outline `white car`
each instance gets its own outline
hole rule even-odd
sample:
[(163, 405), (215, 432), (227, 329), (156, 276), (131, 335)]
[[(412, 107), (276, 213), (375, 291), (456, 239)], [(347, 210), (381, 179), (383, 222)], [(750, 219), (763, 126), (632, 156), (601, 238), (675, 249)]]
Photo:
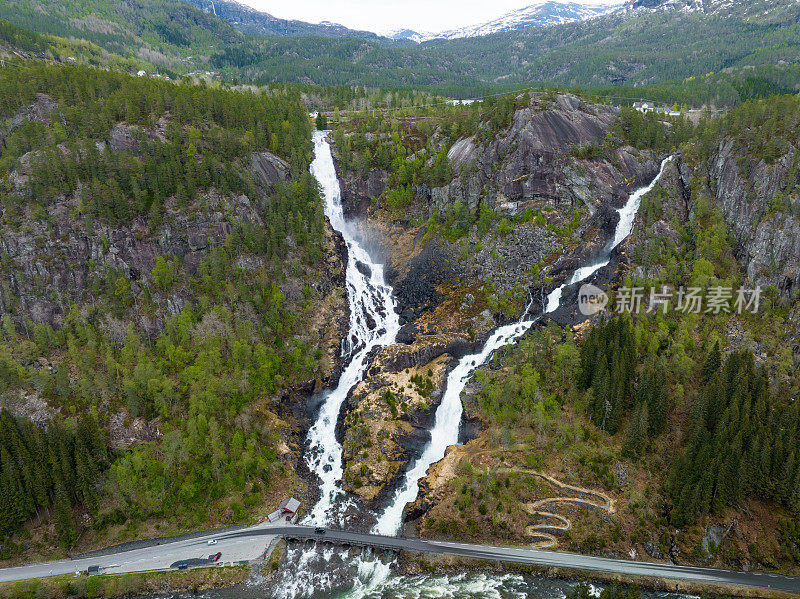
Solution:
[(217, 544), (217, 540), (215, 539), (210, 539), (212, 540), (208, 540), (207, 544), (209, 545), (213, 545)]

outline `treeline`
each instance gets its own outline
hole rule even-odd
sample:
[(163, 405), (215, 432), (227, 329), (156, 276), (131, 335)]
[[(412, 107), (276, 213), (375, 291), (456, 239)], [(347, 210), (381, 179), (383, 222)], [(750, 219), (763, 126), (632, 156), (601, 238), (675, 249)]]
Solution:
[(0, 18), (0, 42), (9, 46), (23, 50), (33, 52), (39, 52), (47, 47), (47, 43), (41, 35), (32, 31), (18, 27), (6, 20)]
[[(402, 88), (429, 86), (438, 92), (470, 98), (539, 81), (565, 87), (601, 87), (624, 96), (639, 88), (653, 94), (655, 100), (684, 103), (733, 103), (768, 93), (793, 89), (797, 81), (774, 75), (775, 69), (798, 63), (798, 26), (792, 2), (771, 2), (754, 16), (737, 5), (723, 15), (664, 10), (642, 16), (637, 27), (630, 27), (631, 15), (619, 14), (554, 27), (454, 40), (438, 40), (419, 45), (387, 46), (373, 39), (314, 37), (261, 37), (239, 33), (232, 24), (178, 0), (140, 0), (134, 8), (117, 0), (96, 0), (90, 3), (73, 0), (49, 4), (47, 12), (24, 0), (9, 0), (0, 7), (0, 17), (36, 31), (88, 40), (123, 57), (140, 56), (161, 67), (178, 71), (214, 69), (223, 72), (228, 80), (265, 84), (272, 82)], [(108, 23), (108, 27), (82, 27), (82, 20), (95, 16)], [(663, 89), (657, 86), (660, 81), (670, 82)], [(617, 93), (616, 83), (626, 86)]]
[[(655, 406), (655, 402), (663, 400), (664, 394), (654, 387), (659, 383), (659, 378), (649, 371), (646, 384), (639, 398), (634, 392), (638, 360), (633, 327), (630, 318), (626, 316), (612, 319), (606, 323), (594, 326), (581, 349), (580, 367), (577, 384), (579, 390), (587, 391), (589, 416), (596, 425), (612, 435), (619, 431), (625, 417), (635, 405), (652, 403), (647, 409), (653, 412), (654, 421), (652, 427), (654, 434), (663, 428), (663, 422), (655, 422), (655, 415), (665, 412), (662, 405)], [(650, 432), (649, 416), (646, 428)]]
[[(180, 0), (138, 0), (135, 6), (113, 0), (66, 0), (47, 4), (47, 11), (39, 5), (21, 0), (9, 0), (0, 5), (0, 16), (21, 27), (48, 34), (86, 40), (102, 46), (106, 51), (126, 56), (154, 54), (164, 66), (180, 67), (179, 57), (189, 54), (208, 55), (217, 47), (238, 42), (245, 37), (225, 21), (195, 8)], [(103, 19), (103, 27), (86, 27), (83, 19)]]
[(656, 103), (679, 108), (699, 108), (704, 106), (731, 107), (747, 101), (778, 95), (792, 94), (796, 93), (795, 87), (800, 76), (800, 70), (797, 65), (767, 65), (728, 70), (672, 81), (663, 81), (652, 84), (632, 87), (624, 86), (612, 86), (588, 89), (604, 101), (629, 106), (636, 101), (645, 99)]
[(33, 63), (23, 68), (9, 68), (0, 79), (0, 115), (7, 117), (19, 108), (33, 101), (37, 93), (47, 94), (59, 104), (55, 119), (60, 122), (66, 135), (71, 138), (104, 139), (116, 123), (124, 122), (130, 125), (154, 126), (161, 117), (168, 115), (171, 121), (185, 127), (212, 129), (217, 126), (228, 136), (244, 137), (247, 146), (256, 149), (268, 149), (289, 160), (299, 150), (305, 150), (311, 125), (297, 94), (286, 93), (280, 96), (250, 93), (238, 93), (196, 85), (180, 85), (156, 79), (132, 77), (126, 74), (79, 67), (41, 65)]
[[(723, 361), (718, 342), (709, 353), (701, 369), (702, 385), (690, 413), (683, 451), (673, 460), (666, 488), (671, 501), (671, 521), (678, 527), (694, 523), (700, 515), (733, 506), (750, 497), (777, 501), (800, 515), (800, 452), (796, 443), (800, 430), (800, 404), (779, 400), (770, 393), (768, 376), (764, 370), (755, 368), (752, 353), (736, 351)], [(638, 355), (634, 328), (627, 314), (594, 326), (581, 348), (576, 387), (584, 392), (588, 414), (595, 425), (612, 435), (625, 431), (622, 453), (634, 459), (645, 455), (652, 441), (665, 431), (673, 406), (666, 382), (667, 366), (661, 357)]]
[(771, 396), (767, 372), (755, 367), (752, 354), (748, 352), (733, 352), (722, 364), (718, 344), (708, 356), (703, 369), (704, 383), (691, 411), (684, 451), (673, 462), (666, 488), (672, 499), (671, 521), (677, 527), (695, 522), (699, 515), (709, 512), (718, 512), (751, 497), (775, 501), (790, 508), (796, 515), (800, 515), (800, 450), (797, 445), (800, 434), (800, 404), (796, 402), (782, 402)]
[(623, 143), (639, 148), (646, 148), (662, 152), (672, 150), (692, 138), (696, 129), (689, 119), (681, 116), (671, 117), (655, 112), (644, 113), (632, 108), (625, 107), (621, 109), (612, 129), (612, 133), (619, 137)]
[(594, 326), (581, 348), (577, 385), (578, 389), (586, 393), (589, 416), (596, 426), (613, 435), (620, 430), (627, 415), (631, 415), (626, 439), (623, 448), (625, 453), (632, 457), (642, 455), (650, 439), (655, 439), (664, 431), (671, 406), (666, 386), (665, 366), (661, 360), (650, 358), (640, 370), (639, 365), (643, 361), (636, 348), (634, 327), (629, 316), (625, 315)]
[(414, 188), (418, 185), (440, 186), (449, 183), (453, 175), (447, 154), (455, 140), (476, 130), (480, 115), (475, 107), (465, 107), (442, 104), (396, 112), (389, 118), (383, 115), (372, 116), (367, 110), (335, 130), (334, 138), (342, 169), (351, 171), (360, 176), (365, 176), (370, 169), (386, 169), (389, 173), (389, 191), (385, 200), (386, 206), (393, 210), (401, 209), (411, 204), (415, 196)]
[(92, 512), (98, 510), (101, 491), (101, 475), (108, 465), (105, 438), (93, 414), (89, 412), (80, 418), (64, 422), (55, 419), (45, 428), (38, 428), (29, 420), (15, 417), (5, 407), (0, 412), (0, 540), (14, 533), (20, 526), (43, 510), (52, 511), (60, 545), (70, 547), (76, 539), (76, 529), (72, 514), (72, 507), (79, 504)]
[[(789, 152), (791, 146), (795, 146), (800, 138), (797, 133), (800, 126), (800, 98), (796, 95), (787, 95), (746, 102), (718, 118), (709, 122), (702, 132), (697, 150), (708, 152), (716, 141), (722, 136), (731, 137), (736, 144), (737, 153), (764, 160), (768, 164), (772, 164)], [(792, 175), (796, 174), (796, 169), (792, 169)]]

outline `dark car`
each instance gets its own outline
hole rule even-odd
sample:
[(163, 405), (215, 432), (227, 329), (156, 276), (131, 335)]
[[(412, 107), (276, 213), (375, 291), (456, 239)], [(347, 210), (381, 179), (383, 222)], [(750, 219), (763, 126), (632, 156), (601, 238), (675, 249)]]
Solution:
[(324, 535), (325, 533), (325, 529), (322, 527), (315, 527), (314, 532), (319, 535)]
[(210, 555), (209, 558), (211, 561), (216, 562), (220, 559), (221, 555), (221, 552), (217, 552), (217, 553)]
[(184, 563), (182, 563), (177, 565), (177, 569), (180, 570), (184, 570), (188, 569), (188, 564)]

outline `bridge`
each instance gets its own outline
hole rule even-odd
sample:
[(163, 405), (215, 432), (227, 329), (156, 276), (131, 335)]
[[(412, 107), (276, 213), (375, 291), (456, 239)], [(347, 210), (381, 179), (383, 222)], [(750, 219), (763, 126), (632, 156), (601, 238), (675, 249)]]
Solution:
[[(274, 528), (270, 531), (288, 541), (328, 543), (345, 548), (355, 546), (385, 550), (432, 554), (446, 554), (469, 558), (542, 567), (553, 567), (588, 572), (616, 573), (628, 576), (657, 578), (688, 582), (750, 587), (786, 592), (800, 595), (800, 578), (767, 573), (737, 571), (686, 566), (663, 563), (622, 560), (518, 547), (505, 547), (425, 540), (415, 538), (395, 537), (341, 530), (327, 529), (318, 534), (314, 527), (292, 526)], [(230, 533), (234, 537), (248, 536), (249, 530)]]
[(335, 529), (319, 529), (314, 527), (264, 523), (248, 528), (230, 531), (212, 531), (190, 539), (142, 541), (136, 549), (125, 547), (108, 549), (103, 555), (39, 563), (0, 570), (0, 582), (53, 576), (91, 571), (106, 574), (169, 569), (170, 565), (192, 558), (207, 558), (210, 552), (222, 552), (222, 561), (229, 563), (258, 558), (273, 541), (280, 539), (290, 542), (331, 544), (338, 547), (367, 547), (384, 551), (420, 553), (438, 555), (447, 554), (466, 558), (547, 568), (559, 568), (590, 573), (619, 574), (625, 576), (664, 579), (682, 582), (743, 587), (764, 591), (778, 591), (800, 596), (800, 578), (762, 572), (745, 572), (652, 562), (632, 561), (520, 547), (495, 546), (395, 537)]

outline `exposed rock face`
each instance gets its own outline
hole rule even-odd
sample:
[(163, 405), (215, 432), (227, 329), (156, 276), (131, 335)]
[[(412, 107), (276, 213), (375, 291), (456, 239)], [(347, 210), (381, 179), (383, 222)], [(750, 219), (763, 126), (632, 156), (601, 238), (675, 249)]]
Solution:
[(266, 187), (270, 187), (278, 182), (285, 181), (289, 175), (289, 166), (287, 162), (275, 155), (269, 152), (260, 152), (252, 154), (251, 161), (251, 171), (256, 182)]
[[(343, 442), (344, 458), (347, 468), (344, 485), (369, 503), (378, 503), (402, 476), (405, 464), (418, 453), (430, 437), (428, 432), (436, 408), (441, 399), (450, 357), (442, 351), (436, 358), (426, 361), (427, 356), (414, 355), (415, 351), (402, 345), (395, 345), (384, 349), (376, 358), (368, 376), (353, 389), (345, 412)], [(408, 368), (399, 370), (400, 363), (410, 364)], [(427, 351), (423, 346), (416, 351)]]
[[(467, 205), (475, 213), (482, 204), (510, 215), (518, 214), (528, 207), (554, 206), (561, 209), (586, 204), (592, 212), (598, 204), (609, 203), (618, 206), (627, 196), (631, 188), (650, 180), (658, 170), (658, 163), (654, 154), (623, 147), (617, 150), (611, 160), (577, 160), (569, 154), (575, 148), (601, 142), (609, 132), (618, 109), (608, 106), (587, 104), (572, 94), (560, 94), (550, 103), (536, 96), (529, 107), (516, 111), (511, 126), (484, 145), (473, 136), (458, 140), (448, 151), (448, 158), (457, 176), (447, 186), (432, 188), (420, 186), (414, 191), (425, 201), (430, 213), (434, 206), (442, 210), (457, 202)], [(348, 216), (364, 216), (372, 199), (381, 195), (388, 186), (388, 173), (381, 169), (371, 169), (364, 179), (351, 172), (340, 172), (344, 207)]]
[(365, 178), (356, 177), (351, 173), (340, 173), (342, 185), (342, 199), (345, 218), (351, 218), (365, 216), (372, 199), (381, 195), (388, 187), (389, 173), (384, 169), (371, 169)]
[[(485, 145), (475, 137), (462, 138), (450, 148), (448, 156), (456, 176), (450, 184), (435, 189), (420, 185), (414, 190), (421, 201), (409, 211), (414, 218), (428, 218), (436, 206), (441, 216), (458, 203), (477, 213), (484, 205), (505, 216), (515, 216), (530, 208), (543, 215), (538, 221), (516, 222), (509, 232), (479, 233), (475, 225), (454, 244), (442, 235), (427, 235), (427, 227), (412, 227), (404, 214), (391, 223), (381, 219), (382, 213), (372, 208), (372, 201), (388, 187), (388, 173), (372, 169), (364, 179), (351, 172), (339, 172), (346, 214), (368, 220), (379, 237), (383, 235), (388, 264), (387, 275), (395, 290), (403, 326), (397, 344), (380, 351), (368, 373), (350, 396), (342, 429), (347, 488), (374, 504), (386, 496), (423, 444), (448, 371), (459, 357), (476, 350), (489, 331), (501, 320), (518, 317), (533, 285), (540, 296), (542, 282), (530, 273), (538, 267), (559, 282), (604, 245), (616, 224), (616, 207), (622, 205), (632, 189), (652, 179), (660, 166), (655, 154), (622, 147), (606, 159), (579, 159), (571, 154), (574, 147), (600, 143), (609, 131), (617, 112), (615, 108), (589, 105), (567, 93), (548, 103), (536, 96), (529, 107), (516, 111), (511, 126)], [(515, 298), (515, 313), (504, 316), (487, 309), (487, 296), (504, 297), (507, 293)], [(411, 376), (427, 378), (429, 369), (433, 392), (423, 401), (409, 382)]]
[(21, 108), (8, 120), (6, 124), (0, 127), (0, 148), (4, 147), (6, 138), (22, 125), (28, 122), (36, 122), (45, 124), (49, 124), (51, 120), (53, 112), (57, 109), (57, 104), (53, 99), (46, 95), (41, 93), (37, 93), (34, 102), (27, 106)]
[[(798, 149), (792, 148), (774, 164), (768, 165), (762, 160), (741, 161), (732, 140), (726, 139), (721, 141), (708, 166), (707, 183), (723, 213), (739, 245), (740, 258), (748, 278), (753, 285), (774, 286), (786, 297), (790, 297), (800, 286), (800, 210), (797, 196), (791, 196), (798, 182), (795, 165)], [(778, 194), (786, 194), (785, 204), (777, 201)], [(794, 203), (794, 211), (789, 207)]]
[[(0, 230), (0, 250), (4, 258), (3, 268), (4, 282), (0, 289), (0, 311), (28, 315), (34, 321), (57, 326), (68, 311), (71, 303), (79, 304), (92, 301), (91, 285), (93, 276), (101, 276), (106, 267), (118, 270), (129, 281), (134, 295), (149, 281), (157, 256), (179, 257), (188, 272), (193, 273), (204, 256), (207, 246), (221, 244), (233, 228), (223, 211), (231, 210), (240, 218), (259, 223), (259, 215), (244, 197), (232, 204), (213, 192), (207, 199), (210, 210), (191, 215), (168, 203), (165, 208), (169, 221), (153, 235), (148, 234), (146, 219), (140, 217), (129, 226), (111, 227), (97, 224), (88, 232), (83, 222), (73, 217), (76, 199), (67, 199), (48, 207), (48, 223), (31, 220), (22, 231)], [(162, 307), (161, 318), (179, 312), (187, 300), (185, 290), (177, 290), (156, 299)], [(158, 327), (156, 322), (143, 318), (138, 324), (151, 332)]]
[(455, 169), (460, 172), (464, 167), (477, 160), (479, 155), (479, 151), (475, 136), (471, 136), (460, 139), (452, 146), (447, 155), (451, 165)]
[[(793, 148), (771, 166), (747, 156), (729, 139), (723, 139), (718, 144), (707, 164), (688, 164), (681, 156), (667, 166), (660, 184), (669, 192), (662, 203), (663, 216), (644, 231), (641, 214), (637, 221), (635, 238), (640, 241), (650, 238), (663, 238), (677, 242), (678, 234), (673, 224), (686, 224), (702, 194), (709, 198), (720, 208), (735, 239), (734, 249), (741, 264), (749, 286), (773, 286), (783, 298), (790, 301), (796, 298), (800, 284), (800, 203), (793, 191), (798, 181), (793, 167), (798, 150)], [(641, 272), (637, 274), (656, 277), (656, 272)]]
[(618, 110), (609, 106), (589, 105), (571, 94), (561, 94), (544, 110), (535, 98), (530, 107), (516, 111), (512, 125), (483, 147), (472, 137), (462, 139), (452, 146), (448, 154), (457, 176), (448, 186), (430, 190), (429, 197), (432, 204), (441, 209), (459, 200), (476, 211), (482, 203), (513, 216), (526, 208), (545, 203), (555, 206), (572, 206), (584, 203), (593, 210), (596, 204), (622, 201), (630, 184), (642, 182), (651, 178), (658, 167), (652, 155), (644, 155), (644, 161), (630, 148), (618, 149), (612, 164), (598, 160), (575, 160), (568, 155), (573, 148), (599, 143), (608, 133)]
[[(152, 336), (159, 333), (167, 319), (198, 299), (182, 276), (167, 290), (154, 285), (152, 275), (157, 257), (174, 260), (179, 269), (193, 275), (212, 249), (223, 244), (238, 222), (263, 226), (260, 205), (274, 185), (290, 177), (289, 163), (269, 152), (252, 153), (248, 166), (258, 186), (258, 196), (251, 199), (243, 195), (223, 195), (213, 188), (201, 194), (192, 206), (179, 208), (176, 198), (166, 198), (160, 225), (153, 230), (149, 218), (142, 215), (126, 225), (110, 226), (102, 222), (90, 223), (79, 215), (81, 191), (61, 196), (46, 208), (46, 218), (35, 218), (28, 208), (16, 224), (5, 223), (0, 232), (0, 313), (10, 313), (18, 326), (24, 326), (26, 319), (58, 327), (70, 310), (76, 308), (89, 316), (99, 296), (96, 289), (111, 271), (127, 288), (129, 298), (140, 298), (146, 289), (147, 307), (131, 301), (119, 314), (105, 314), (100, 325), (110, 337), (122, 343), (129, 323)], [(347, 325), (347, 308), (344, 296), (346, 249), (340, 236), (326, 223), (320, 272), (314, 283), (320, 303), (313, 322), (308, 323), (308, 342), (322, 350), (327, 362), (320, 371), (321, 380), (302, 381), (299, 385), (310, 390), (338, 376), (338, 350)], [(97, 142), (99, 149), (138, 154), (143, 140), (164, 140), (168, 123), (166, 116), (149, 128), (117, 123), (106, 138)], [(27, 121), (49, 122), (57, 106), (49, 97), (40, 94), (32, 105), (19, 110), (0, 133), (7, 133)], [(22, 191), (30, 169), (32, 153), (22, 156), (9, 179)], [(244, 253), (237, 257), (236, 266), (252, 272), (267, 266), (264, 256)], [(302, 301), (303, 286), (289, 276), (281, 284), (281, 290), (288, 301)]]
[(140, 150), (140, 143), (136, 136), (144, 131), (140, 128), (117, 123), (112, 129), (109, 135), (108, 146), (113, 152), (118, 152), (125, 151), (137, 154)]

